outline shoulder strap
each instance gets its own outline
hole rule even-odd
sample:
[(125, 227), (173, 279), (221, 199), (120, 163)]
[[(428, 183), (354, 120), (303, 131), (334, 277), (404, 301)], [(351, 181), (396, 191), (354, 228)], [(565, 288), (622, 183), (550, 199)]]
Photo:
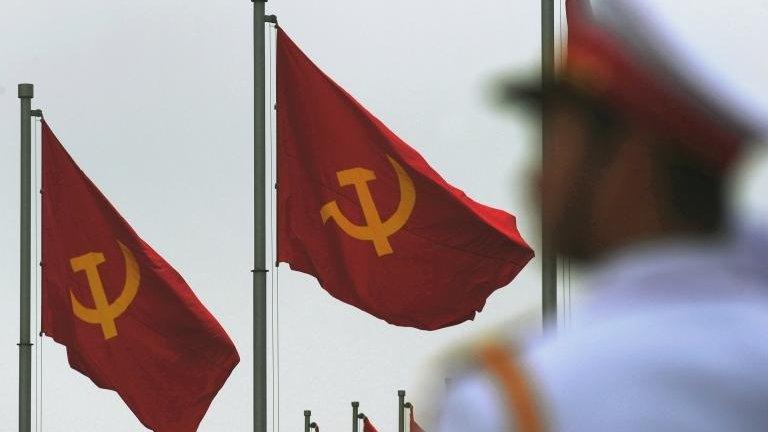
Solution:
[(479, 359), (498, 384), (505, 398), (507, 411), (515, 424), (515, 432), (544, 432), (545, 430), (539, 414), (535, 394), (532, 390), (530, 383), (522, 369), (504, 346), (497, 344), (490, 344), (483, 347), (479, 353)]

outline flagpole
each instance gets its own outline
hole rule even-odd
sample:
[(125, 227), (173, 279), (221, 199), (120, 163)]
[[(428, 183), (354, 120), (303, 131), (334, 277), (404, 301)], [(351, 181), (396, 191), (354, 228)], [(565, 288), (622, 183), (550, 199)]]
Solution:
[(405, 390), (398, 390), (398, 432), (405, 432), (405, 418), (404, 413), (405, 409), (404, 404), (405, 406), (405, 394), (406, 394)]
[(31, 351), (32, 345), (30, 339), (31, 243), (31, 152), (32, 148), (31, 137), (31, 101), (34, 91), (33, 84), (18, 84), (18, 96), (20, 100), (20, 146), (20, 240), (20, 322), (19, 355), (19, 432), (31, 432)]
[(352, 432), (357, 432), (357, 428), (358, 422), (357, 417), (357, 413), (360, 408), (360, 402), (352, 402)]
[(254, 24), (254, 243), (253, 300), (254, 376), (253, 380), (254, 432), (267, 432), (267, 340), (266, 247), (265, 150), (265, 27), (265, 0), (253, 0)]
[[(542, 213), (542, 302), (543, 324), (545, 331), (552, 332), (557, 330), (557, 257), (552, 245), (552, 233), (547, 232), (547, 227), (544, 222)], [(541, 0), (541, 31), (542, 85), (545, 89), (554, 81), (555, 71), (554, 7), (555, 0)], [(546, 177), (551, 176), (549, 164), (545, 157), (544, 147), (548, 141), (549, 133), (549, 122), (547, 118), (547, 103), (544, 99), (542, 113), (542, 175)]]

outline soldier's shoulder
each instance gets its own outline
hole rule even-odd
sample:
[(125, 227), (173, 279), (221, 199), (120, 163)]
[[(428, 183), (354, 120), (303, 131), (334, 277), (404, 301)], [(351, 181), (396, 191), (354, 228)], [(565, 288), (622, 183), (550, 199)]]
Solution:
[(521, 362), (522, 355), (531, 340), (541, 338), (541, 322), (534, 311), (529, 314), (520, 315), (456, 345), (443, 353), (440, 361), (446, 381), (446, 385), (440, 405), (439, 425), (438, 430), (442, 432), (455, 432), (471, 430), (479, 432), (509, 430), (511, 422), (511, 414), (507, 406), (510, 395), (505, 382), (526, 376), (526, 369)]
[(438, 428), (439, 432), (462, 432), (467, 431), (486, 432), (493, 432), (507, 429), (503, 426), (508, 423), (507, 414), (504, 408), (503, 396), (490, 375), (480, 370), (467, 370), (464, 374), (455, 378), (446, 391), (441, 401), (441, 405)]
[(532, 340), (537, 340), (542, 337), (540, 317), (536, 316), (538, 311), (530, 310), (519, 314), (514, 317), (459, 341), (440, 352), (434, 359), (441, 370), (443, 375), (450, 379), (463, 376), (483, 367), (481, 359), (483, 353), (488, 346), (503, 347), (512, 355), (516, 356), (526, 349)]

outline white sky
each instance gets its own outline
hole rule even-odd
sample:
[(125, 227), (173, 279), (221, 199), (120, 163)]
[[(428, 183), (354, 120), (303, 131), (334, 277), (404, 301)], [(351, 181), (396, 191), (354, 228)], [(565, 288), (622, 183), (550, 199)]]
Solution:
[[(252, 331), (251, 327), (252, 207), (252, 7), (250, 1), (193, 0), (39, 1), (5, 0), (0, 15), (0, 192), (0, 314), (0, 382), (0, 432), (16, 430), (18, 311), (18, 106), (16, 84), (22, 81), (35, 83), (34, 108), (42, 108), (51, 127), (82, 168), (142, 236), (181, 273), (235, 341), (242, 359), (202, 422), (200, 431), (248, 431), (252, 421)], [(539, 2), (494, 0), (480, 2), (391, 0), (386, 2), (339, 0), (270, 1), (266, 7), (313, 60), (431, 162), (447, 180), (481, 202), (510, 211), (518, 217), (520, 230), (531, 243), (538, 243), (537, 215), (527, 198), (527, 175), (538, 159), (535, 131), (519, 118), (497, 112), (487, 101), (488, 84), (500, 73), (516, 70), (536, 71), (539, 52)], [(476, 321), (433, 333), (394, 327), (329, 297), (312, 278), (280, 268), (280, 430), (302, 430), (304, 409), (310, 409), (323, 430), (342, 431), (350, 427), (350, 401), (356, 400), (382, 431), (396, 431), (396, 389), (405, 388), (419, 411), (431, 398), (422, 385), (441, 351), (539, 305), (539, 262), (533, 261), (510, 286), (495, 293)], [(35, 376), (43, 375), (43, 422), (45, 431), (106, 430), (116, 432), (145, 430), (115, 393), (99, 389), (85, 377), (69, 368), (63, 347), (46, 338), (34, 350), (43, 349), (44, 363), (35, 366)], [(720, 29), (692, 15), (687, 30), (707, 41), (713, 56), (727, 56), (755, 96), (768, 101), (767, 64), (752, 46), (765, 39), (766, 8), (761, 0), (751, 0), (718, 7), (729, 12)], [(760, 200), (768, 184), (768, 171), (763, 164), (752, 170), (742, 191), (752, 215), (768, 216), (768, 207)], [(720, 3), (684, 0), (671, 6), (676, 17)], [(738, 30), (752, 36), (735, 45), (724, 42)]]

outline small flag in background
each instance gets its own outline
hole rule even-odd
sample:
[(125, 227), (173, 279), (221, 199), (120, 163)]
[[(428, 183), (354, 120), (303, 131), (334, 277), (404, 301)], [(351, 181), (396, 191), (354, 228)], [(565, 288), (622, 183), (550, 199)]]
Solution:
[[(335, 297), (393, 324), (432, 330), (460, 323), (473, 318), (483, 307), (489, 295), (510, 282), (532, 258), (533, 252), (518, 232), (515, 218), (508, 213), (479, 204), (448, 183), (412, 148), (400, 139), (311, 62), (282, 30), (278, 28), (277, 68), (278, 190), (278, 261), (290, 263), (292, 269), (315, 276), (325, 290)], [(481, 172), (468, 156), (466, 169)]]
[(363, 419), (363, 432), (378, 432), (377, 430), (370, 421), (366, 415)]
[(42, 198), (42, 329), (46, 334), (66, 347), (70, 366), (87, 376), (99, 387), (115, 390), (144, 425), (157, 432), (194, 432), (212, 401), (240, 359), (231, 340), (217, 321), (201, 303), (180, 275), (147, 244), (133, 230), (69, 156), (47, 124), (42, 122), (43, 193)]
[(414, 411), (412, 407), (410, 410), (409, 428), (409, 432), (425, 432), (416, 422), (414, 418)]

